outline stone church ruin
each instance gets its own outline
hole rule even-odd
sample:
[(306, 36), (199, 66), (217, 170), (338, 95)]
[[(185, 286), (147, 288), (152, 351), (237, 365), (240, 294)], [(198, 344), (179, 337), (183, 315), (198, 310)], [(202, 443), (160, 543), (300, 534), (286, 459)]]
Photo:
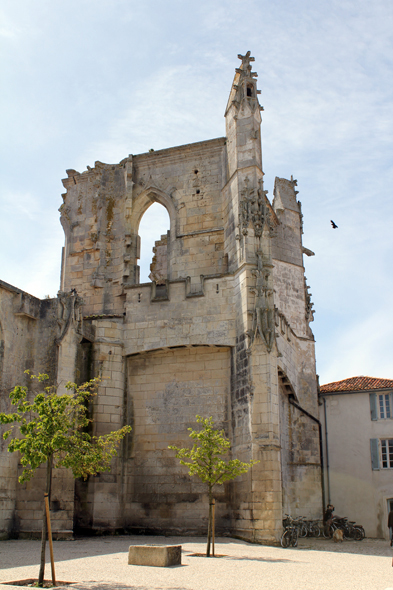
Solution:
[[(58, 298), (40, 300), (0, 281), (0, 411), (10, 411), (8, 395), (14, 385), (28, 383), (23, 371), (47, 372), (61, 390), (67, 380), (82, 382), (96, 375), (103, 378), (92, 411), (95, 432), (100, 435), (130, 423), (132, 427), (110, 472), (76, 482), (66, 470), (55, 470), (51, 503), (54, 534), (63, 537), (75, 532), (126, 531), (134, 533), (206, 534), (206, 488), (178, 463), (168, 445), (189, 446), (187, 427), (195, 427), (195, 415), (210, 416), (231, 440), (233, 459), (261, 461), (247, 473), (216, 491), (216, 534), (229, 534), (259, 542), (276, 542), (281, 534), (283, 513), (321, 516), (322, 498), (314, 340), (309, 324), (313, 319), (313, 307), (304, 273), (303, 254), (313, 254), (302, 246), (302, 214), (294, 179), (276, 178), (271, 203), (264, 186), (261, 146), (261, 109), (250, 51), (237, 67), (225, 113), (226, 137), (126, 157), (117, 165), (98, 163), (81, 173), (68, 169), (60, 214), (65, 236)], [(43, 471), (26, 484), (18, 484), (18, 457), (7, 452), (5, 441), (0, 442), (0, 534), (25, 536), (38, 533), (41, 525)], [(139, 224), (146, 210), (156, 201), (165, 207), (170, 217), (170, 230), (156, 242), (150, 282), (140, 284), (138, 260), (140, 256)]]

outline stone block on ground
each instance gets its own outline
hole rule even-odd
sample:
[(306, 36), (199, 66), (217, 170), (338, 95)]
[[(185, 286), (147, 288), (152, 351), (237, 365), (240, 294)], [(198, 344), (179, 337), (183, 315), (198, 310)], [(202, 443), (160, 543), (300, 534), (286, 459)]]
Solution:
[(129, 548), (128, 565), (139, 565), (161, 567), (167, 567), (177, 565), (181, 565), (181, 545), (140, 545), (132, 546), (132, 544)]

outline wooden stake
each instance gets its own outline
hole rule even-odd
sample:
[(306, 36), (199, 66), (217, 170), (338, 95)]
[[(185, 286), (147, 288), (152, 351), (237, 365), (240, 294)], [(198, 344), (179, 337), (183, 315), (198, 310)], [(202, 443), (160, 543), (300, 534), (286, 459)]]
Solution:
[(215, 554), (215, 500), (213, 497), (212, 502), (212, 555), (214, 558)]
[(48, 494), (46, 493), (44, 494), (47, 522), (48, 536), (50, 551), (51, 564), (52, 578), (52, 582), (54, 586), (56, 586), (55, 571), (53, 551), (52, 536), (51, 530), (50, 515), (49, 507)]

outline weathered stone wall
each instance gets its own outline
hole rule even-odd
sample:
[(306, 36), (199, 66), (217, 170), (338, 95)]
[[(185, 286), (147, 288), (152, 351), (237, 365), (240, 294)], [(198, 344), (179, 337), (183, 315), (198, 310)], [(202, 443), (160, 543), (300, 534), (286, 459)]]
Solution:
[[(163, 533), (167, 531), (184, 531), (203, 534), (206, 528), (207, 516), (207, 486), (197, 478), (189, 476), (187, 468), (180, 465), (174, 451), (167, 449), (170, 444), (182, 447), (191, 447), (193, 442), (189, 437), (188, 428), (196, 428), (195, 415), (212, 416), (218, 428), (223, 428), (229, 435), (230, 425), (230, 349), (223, 347), (196, 346), (188, 348), (177, 348), (167, 351), (150, 352), (132, 356), (128, 360), (128, 398), (129, 412), (133, 417), (132, 445), (127, 460), (127, 478), (125, 498), (126, 528), (133, 530), (145, 530)], [(224, 531), (228, 524), (228, 495), (223, 488), (218, 494), (218, 530)], [(221, 514), (226, 514), (226, 522), (223, 529)]]
[(155, 242), (155, 246), (153, 248), (153, 257), (152, 262), (150, 265), (150, 270), (149, 279), (158, 283), (164, 283), (168, 275), (168, 271), (167, 267), (168, 263), (167, 251), (168, 247), (168, 235), (163, 235), (160, 239)]
[(60, 209), (62, 222), (66, 236), (66, 241), (61, 290), (68, 291), (73, 287), (84, 300), (84, 314), (122, 313), (123, 302), (120, 296), (124, 285), (139, 284), (138, 260), (140, 255), (139, 223), (144, 213), (153, 202), (157, 201), (167, 207), (171, 222), (170, 239), (167, 247), (170, 263), (168, 267), (168, 279), (190, 278), (191, 285), (199, 285), (201, 274), (206, 275), (223, 272), (226, 266), (223, 250), (223, 226), (221, 192), (222, 158), (225, 139), (220, 139), (130, 157), (115, 165), (108, 165), (96, 162), (95, 167), (81, 174), (72, 169), (67, 171), (69, 177), (62, 181), (68, 192), (63, 195), (64, 202)]
[[(53, 383), (56, 375), (57, 351), (54, 341), (57, 335), (57, 308), (58, 304), (56, 299), (40, 300), (0, 280), (0, 330), (2, 363), (0, 377), (0, 412), (11, 412), (12, 408), (8, 395), (15, 385), (28, 385), (32, 392), (37, 391), (38, 384), (31, 381), (24, 371), (29, 369), (32, 374), (47, 373), (50, 377), (50, 383)], [(8, 444), (1, 438), (7, 427), (0, 427), (0, 508), (0, 535), (34, 530), (32, 523), (37, 516), (35, 501), (30, 495), (26, 498), (24, 494), (24, 486), (18, 483), (18, 453), (12, 454), (7, 452)]]
[[(82, 342), (80, 346), (86, 346), (84, 354), (89, 357), (90, 373), (86, 375), (89, 379), (94, 376), (101, 379), (97, 394), (92, 405), (92, 433), (97, 436), (107, 434), (112, 431), (120, 428), (127, 423), (132, 425), (132, 420), (127, 418), (125, 391), (126, 384), (125, 359), (123, 352), (123, 317), (110, 316), (106, 317), (85, 319), (83, 331), (95, 340), (90, 344)], [(77, 481), (75, 485), (75, 503), (74, 526), (75, 530), (84, 532), (88, 529), (103, 530), (115, 530), (123, 527), (124, 520), (123, 507), (123, 490), (122, 486), (124, 466), (122, 467), (123, 447), (121, 447), (117, 457), (113, 459), (110, 472), (91, 477), (86, 481)]]
[[(19, 538), (41, 537), (44, 502), (44, 494), (46, 487), (46, 465), (42, 465), (35, 473), (31, 480), (22, 484), (17, 483), (17, 499), (12, 534), (18, 534)], [(52, 485), (50, 506), (51, 514), (51, 524), (52, 532), (55, 538), (70, 538), (73, 534), (74, 492), (74, 482), (71, 471), (63, 468), (52, 470)], [(22, 472), (22, 468), (19, 464), (17, 471), (18, 477)]]
[(199, 344), (234, 345), (236, 336), (232, 282), (232, 277), (218, 277), (203, 281), (203, 291), (195, 292), (190, 291), (187, 281), (169, 282), (167, 293), (167, 297), (154, 299), (152, 295), (153, 286), (148, 284), (134, 287), (127, 289), (125, 307), (126, 311), (124, 331), (125, 349), (125, 355), (133, 354), (143, 351), (173, 346)]
[(289, 402), (288, 394), (281, 386), (280, 397), (280, 410), (282, 467), (283, 513), (295, 516), (305, 516), (309, 518), (319, 518), (322, 511), (322, 501), (320, 492), (321, 480), (321, 475), (319, 449), (319, 431), (318, 424)]

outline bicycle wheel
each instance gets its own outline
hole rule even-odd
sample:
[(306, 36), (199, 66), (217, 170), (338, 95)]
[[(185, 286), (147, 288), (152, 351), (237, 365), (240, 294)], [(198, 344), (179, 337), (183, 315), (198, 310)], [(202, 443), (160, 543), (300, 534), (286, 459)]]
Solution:
[(318, 524), (313, 524), (311, 527), (311, 535), (314, 537), (319, 537), (321, 533), (320, 526), (319, 528)]
[(285, 529), (281, 537), (281, 546), (284, 548), (288, 548), (290, 544), (291, 540), (291, 532), (289, 529)]
[(308, 532), (307, 525), (304, 523), (300, 525), (298, 531), (298, 536), (302, 538), (306, 537)]
[(365, 538), (365, 532), (363, 527), (361, 526), (357, 526), (355, 527), (354, 528), (353, 526), (355, 535), (354, 536), (355, 540), (361, 541), (362, 540)]
[(292, 545), (293, 547), (297, 547), (298, 543), (298, 529), (296, 528), (293, 529), (292, 538)]

